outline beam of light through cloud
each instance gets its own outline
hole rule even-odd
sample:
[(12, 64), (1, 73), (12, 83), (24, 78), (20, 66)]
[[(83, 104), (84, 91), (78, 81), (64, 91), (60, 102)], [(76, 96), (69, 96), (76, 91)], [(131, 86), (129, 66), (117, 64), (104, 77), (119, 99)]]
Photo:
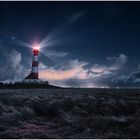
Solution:
[(42, 40), (40, 45), (43, 47), (41, 48), (54, 46), (56, 45), (60, 45), (58, 44), (63, 45), (68, 44), (68, 41), (66, 42), (62, 40), (60, 40), (60, 37), (66, 33), (67, 29), (69, 29), (71, 24), (75, 23), (79, 19), (84, 15), (85, 15), (86, 11), (84, 9), (83, 11), (79, 11), (75, 13), (65, 21), (63, 23), (59, 24), (55, 27), (54, 28), (54, 29), (49, 32), (46, 37)]
[(28, 44), (27, 42), (14, 38), (14, 41), (11, 36), (10, 37), (13, 41), (13, 43), (19, 46), (28, 47), (29, 49), (33, 49), (35, 47), (39, 47), (39, 53), (47, 58), (51, 63), (56, 64), (55, 60), (53, 60), (53, 59), (49, 57), (50, 56), (46, 54), (42, 49), (42, 48), (41, 44), (35, 41), (35, 42), (32, 43), (34, 44)]
[(12, 36), (9, 37), (13, 40), (14, 44), (15, 44), (26, 47), (31, 48), (32, 48), (32, 46), (24, 41), (18, 39), (14, 37), (14, 40)]

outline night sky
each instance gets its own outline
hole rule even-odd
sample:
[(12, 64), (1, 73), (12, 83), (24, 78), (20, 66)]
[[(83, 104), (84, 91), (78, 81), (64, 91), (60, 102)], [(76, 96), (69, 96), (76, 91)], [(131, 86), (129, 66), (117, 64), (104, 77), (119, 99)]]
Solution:
[(66, 1), (58, 2), (50, 2), (48, 1), (44, 2), (0, 2), (0, 53), (1, 51), (0, 60), (0, 81), (10, 82), (11, 81), (19, 81), (29, 74), (32, 60), (32, 51), (31, 46), (36, 43), (41, 44), (41, 48), (39, 56), (39, 75), (42, 80), (47, 80), (52, 84), (63, 86), (86, 87), (139, 87), (140, 85), (140, 40), (140, 2), (92, 2), (94, 1), (88, 2), (64, 2)]

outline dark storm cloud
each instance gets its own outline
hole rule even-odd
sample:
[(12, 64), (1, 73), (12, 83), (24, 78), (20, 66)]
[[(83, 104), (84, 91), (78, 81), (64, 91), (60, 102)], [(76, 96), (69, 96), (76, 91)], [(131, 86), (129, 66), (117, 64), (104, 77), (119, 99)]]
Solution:
[(22, 59), (21, 53), (18, 52), (14, 50), (11, 50), (13, 51), (8, 54), (6, 54), (6, 61), (5, 65), (1, 65), (0, 74), (0, 79), (5, 81), (6, 80), (21, 80), (24, 76), (25, 72), (25, 68), (24, 67), (21, 63)]
[(113, 82), (115, 86), (124, 87), (139, 87), (140, 85), (140, 71), (135, 71), (133, 72), (128, 74), (122, 75), (120, 75), (114, 79), (112, 79), (112, 84)]

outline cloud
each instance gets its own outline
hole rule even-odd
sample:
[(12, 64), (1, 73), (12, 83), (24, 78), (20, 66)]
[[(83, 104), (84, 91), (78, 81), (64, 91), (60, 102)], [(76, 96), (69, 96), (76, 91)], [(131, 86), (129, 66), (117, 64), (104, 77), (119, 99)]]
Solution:
[(7, 55), (7, 64), (13, 68), (15, 70), (20, 63), (22, 58), (21, 57), (21, 53), (18, 52), (14, 50), (13, 49), (11, 53)]
[(124, 74), (122, 76), (122, 74), (112, 80), (112, 83), (116, 83), (114, 84), (117, 85), (121, 87), (139, 87), (140, 85), (140, 71), (135, 71), (130, 73)]
[(47, 80), (54, 84), (66, 86), (71, 86), (78, 87), (76, 86), (89, 87), (93, 87), (104, 86), (109, 87), (107, 86), (112, 85), (111, 80), (114, 77), (120, 72), (123, 67), (127, 62), (127, 56), (123, 54), (119, 54), (118, 57), (108, 57), (107, 59), (108, 61), (112, 61), (112, 64), (110, 65), (109, 66), (96, 64), (91, 67), (86, 66), (89, 64), (86, 62), (82, 62), (77, 59), (73, 60), (69, 60), (66, 64), (62, 64), (58, 69), (53, 68), (55, 67), (50, 67), (40, 70), (40, 71), (39, 75), (41, 79)]
[(51, 81), (52, 80), (65, 80), (73, 78), (81, 79), (85, 79), (87, 76), (87, 70), (84, 69), (84, 66), (88, 64), (85, 62), (80, 62), (80, 61), (76, 59), (74, 60), (70, 60), (67, 65), (60, 67), (62, 68), (56, 69), (55, 69), (52, 67), (46, 69), (40, 70), (40, 71), (39, 75), (41, 79), (46, 79)]
[(107, 60), (112, 61), (116, 61), (109, 67), (109, 71), (110, 70), (114, 71), (112, 70), (118, 70), (123, 67), (126, 63), (128, 58), (127, 57), (125, 54), (119, 54), (119, 56), (117, 57), (107, 57)]
[(96, 74), (100, 73), (103, 73), (107, 68), (107, 66), (101, 66), (97, 64), (95, 64), (91, 69), (91, 71), (94, 73), (98, 73)]
[(112, 61), (112, 64), (109, 66), (102, 65), (96, 64), (92, 67), (91, 67), (90, 71), (94, 74), (101, 75), (99, 76), (106, 75), (110, 75), (111, 73), (111, 75), (118, 71), (120, 71), (121, 67), (122, 69), (123, 67), (126, 63), (128, 58), (127, 57), (127, 56), (123, 54), (119, 54), (119, 56), (117, 57), (107, 57), (108, 62), (109, 61)]
[(21, 64), (22, 58), (21, 53), (17, 52), (19, 51), (13, 50), (8, 54), (6, 54), (6, 58), (5, 56), (6, 62), (4, 66), (1, 66), (0, 73), (0, 79), (2, 80), (6, 80), (10, 79), (11, 80), (15, 80), (22, 79), (25, 73), (25, 69), (23, 65)]
[(41, 62), (39, 64), (39, 69), (44, 69), (49, 68)]
[[(126, 76), (122, 77), (123, 80), (121, 80), (117, 77), (121, 76), (120, 74), (124, 66), (127, 62), (127, 56), (123, 54), (120, 54), (116, 57), (108, 57), (107, 60), (108, 64), (110, 62), (112, 63), (109, 65), (104, 65), (96, 64), (92, 66), (89, 66), (89, 62), (81, 61), (77, 59), (72, 60), (68, 60), (62, 63), (58, 66), (56, 67), (51, 66), (47, 66), (42, 62), (39, 63), (39, 75), (40, 79), (49, 81), (50, 84), (53, 84), (66, 87), (107, 87), (111, 86), (118, 85), (121, 83), (126, 81)], [(5, 66), (1, 66), (0, 75), (0, 79), (8, 81), (9, 79), (15, 81), (24, 79), (24, 78), (30, 71), (30, 69), (26, 68), (22, 63), (23, 61), (22, 54), (16, 50), (12, 50), (9, 54), (5, 56), (5, 62), (6, 60)], [(137, 79), (135, 77), (135, 83), (139, 81), (138, 76)]]
[(137, 64), (137, 69), (139, 69), (140, 71), (140, 63), (138, 66)]

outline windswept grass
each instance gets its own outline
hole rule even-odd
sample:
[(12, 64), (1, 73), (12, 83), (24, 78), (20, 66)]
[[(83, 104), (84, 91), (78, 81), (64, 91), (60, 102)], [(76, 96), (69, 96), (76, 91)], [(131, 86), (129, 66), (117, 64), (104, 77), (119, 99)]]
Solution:
[(140, 138), (140, 95), (138, 90), (111, 90), (79, 89), (69, 89), (41, 90), (1, 90), (0, 93), (0, 138), (51, 138)]

